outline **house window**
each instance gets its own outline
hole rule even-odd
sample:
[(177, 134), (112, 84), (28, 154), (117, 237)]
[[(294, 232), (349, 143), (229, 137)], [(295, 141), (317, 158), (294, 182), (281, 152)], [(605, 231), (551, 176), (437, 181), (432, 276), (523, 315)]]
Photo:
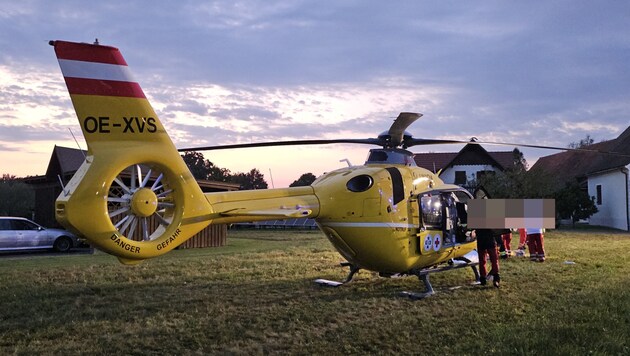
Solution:
[(462, 185), (466, 184), (467, 180), (466, 171), (455, 171), (455, 180), (454, 184), (461, 185)]
[(602, 186), (600, 185), (596, 185), (596, 201), (597, 205), (602, 205)]

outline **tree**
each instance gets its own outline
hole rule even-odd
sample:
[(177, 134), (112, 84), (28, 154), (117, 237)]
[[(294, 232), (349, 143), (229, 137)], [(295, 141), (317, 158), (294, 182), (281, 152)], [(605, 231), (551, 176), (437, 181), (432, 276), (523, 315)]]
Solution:
[(190, 152), (186, 152), (182, 157), (191, 172), (196, 179), (211, 180), (215, 181), (228, 182), (231, 180), (231, 172), (227, 169), (218, 167), (204, 157), (202, 153), (194, 151)]
[(587, 134), (585, 138), (580, 140), (579, 142), (573, 142), (569, 144), (568, 143), (568, 148), (574, 149), (578, 148), (582, 148), (593, 144), (594, 143), (594, 139), (590, 137), (591, 136)]
[(209, 172), (206, 179), (209, 180), (223, 182), (230, 182), (232, 179), (232, 175), (229, 169), (217, 167), (210, 162), (211, 166), (209, 170)]
[(196, 179), (207, 179), (210, 169), (209, 165), (213, 164), (206, 159), (205, 159), (202, 153), (194, 151), (192, 152), (186, 152), (182, 157), (192, 174)]
[(247, 173), (238, 173), (232, 176), (232, 182), (240, 184), (240, 188), (245, 190), (258, 189), (264, 189), (268, 188), (268, 184), (264, 179), (264, 175), (260, 173), (258, 169), (254, 168)]
[(512, 150), (513, 156), (513, 167), (508, 168), (508, 169), (512, 169), (517, 171), (519, 172), (523, 172), (527, 171), (528, 167), (528, 163), (524, 157), (524, 155), (518, 148), (514, 148), (513, 152)]
[(4, 173), (0, 179), (0, 215), (7, 216), (15, 216), (31, 218), (34, 207), (34, 191), (32, 187), (16, 178), (15, 176)]
[(262, 174), (255, 168), (246, 173), (240, 173), (232, 174), (229, 169), (218, 167), (204, 157), (202, 153), (193, 151), (191, 152), (187, 152), (181, 156), (195, 178), (198, 179), (209, 180), (223, 182), (231, 182), (240, 184), (242, 189), (266, 189), (268, 186)]
[(492, 198), (499, 199), (537, 199), (552, 198), (554, 191), (554, 181), (552, 177), (547, 174), (540, 172), (533, 172), (524, 170), (527, 164), (523, 158), (519, 164), (505, 170), (505, 171), (490, 175), (486, 175), (481, 178), (475, 183), (484, 187), (484, 188)]
[(309, 173), (302, 174), (299, 178), (289, 185), (289, 187), (307, 186), (311, 185), (316, 178), (317, 177), (313, 174), (309, 172)]
[(581, 189), (579, 184), (576, 180), (566, 184), (565, 187), (559, 190), (554, 194), (556, 205), (556, 211), (558, 216), (563, 219), (570, 218), (574, 227), (576, 221), (588, 218), (598, 211), (594, 198), (589, 196), (587, 192)]

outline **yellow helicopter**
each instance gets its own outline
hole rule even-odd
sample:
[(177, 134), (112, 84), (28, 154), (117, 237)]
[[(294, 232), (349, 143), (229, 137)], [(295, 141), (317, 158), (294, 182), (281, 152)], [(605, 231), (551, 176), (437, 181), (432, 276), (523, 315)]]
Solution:
[[(134, 264), (170, 251), (210, 224), (222, 224), (302, 217), (314, 218), (321, 230), (350, 267), (349, 275), (341, 282), (317, 280), (319, 284), (336, 286), (349, 282), (359, 269), (374, 270), (383, 276), (416, 275), (423, 283), (426, 291), (419, 293), (406, 292), (409, 297), (421, 298), (434, 293), (428, 273), (469, 266), (478, 280), (476, 246), (475, 241), (466, 230), (466, 204), (471, 194), (459, 186), (446, 184), (434, 173), (416, 166), (412, 154), (406, 148), (416, 145), (464, 142), (455, 140), (415, 139), (404, 130), (422, 115), (414, 113), (401, 113), (388, 130), (376, 138), (363, 139), (309, 140), (221, 146), (227, 148), (306, 144), (355, 143), (381, 146), (371, 150), (365, 165), (345, 167), (325, 174), (306, 187), (211, 193), (202, 192), (148, 101), (139, 85), (133, 78), (118, 48), (96, 44), (50, 41), (55, 51), (88, 148), (87, 158), (56, 200), (56, 218), (65, 227), (87, 238), (91, 244), (117, 257), (123, 264)], [(214, 147), (198, 147), (178, 151), (210, 149)]]

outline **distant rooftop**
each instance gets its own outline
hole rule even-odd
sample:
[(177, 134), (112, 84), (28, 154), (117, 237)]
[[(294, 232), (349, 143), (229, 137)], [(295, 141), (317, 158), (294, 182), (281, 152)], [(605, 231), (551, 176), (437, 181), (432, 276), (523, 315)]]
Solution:
[(417, 153), (414, 157), (417, 165), (435, 173), (442, 169), (455, 165), (477, 165), (490, 164), (498, 167), (504, 170), (514, 165), (513, 151), (503, 151), (487, 152), (481, 145), (475, 144), (467, 144), (458, 152)]
[[(571, 179), (582, 179), (591, 174), (624, 167), (630, 164), (630, 157), (609, 155), (591, 152), (585, 152), (567, 151), (539, 158), (531, 169), (534, 172), (539, 170), (558, 177), (562, 181), (567, 181)], [(620, 136), (614, 139), (593, 144), (584, 148), (604, 151), (608, 151), (621, 153), (630, 155), (630, 126)]]

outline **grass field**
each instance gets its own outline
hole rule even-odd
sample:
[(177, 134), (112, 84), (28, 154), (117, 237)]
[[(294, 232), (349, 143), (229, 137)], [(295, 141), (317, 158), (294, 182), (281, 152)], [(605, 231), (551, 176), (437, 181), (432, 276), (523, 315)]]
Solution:
[(340, 258), (320, 232), (261, 231), (237, 231), (230, 234), (228, 246), (219, 248), (179, 250), (133, 267), (120, 265), (115, 258), (98, 252), (93, 255), (0, 259), (0, 354), (416, 354), (431, 355), (468, 354), (524, 354), (605, 355), (630, 354), (630, 234), (591, 231), (581, 232), (554, 231), (547, 233), (545, 243), (548, 259), (545, 263), (534, 263), (520, 257), (501, 262), (502, 285), (500, 289), (470, 285), (474, 276), (469, 268), (431, 275), (437, 294), (419, 302), (396, 296), (402, 290), (421, 290), (417, 278), (384, 279), (362, 270), (351, 284), (337, 288), (323, 288), (312, 283), (315, 278), (342, 279), (347, 272), (338, 266)]

